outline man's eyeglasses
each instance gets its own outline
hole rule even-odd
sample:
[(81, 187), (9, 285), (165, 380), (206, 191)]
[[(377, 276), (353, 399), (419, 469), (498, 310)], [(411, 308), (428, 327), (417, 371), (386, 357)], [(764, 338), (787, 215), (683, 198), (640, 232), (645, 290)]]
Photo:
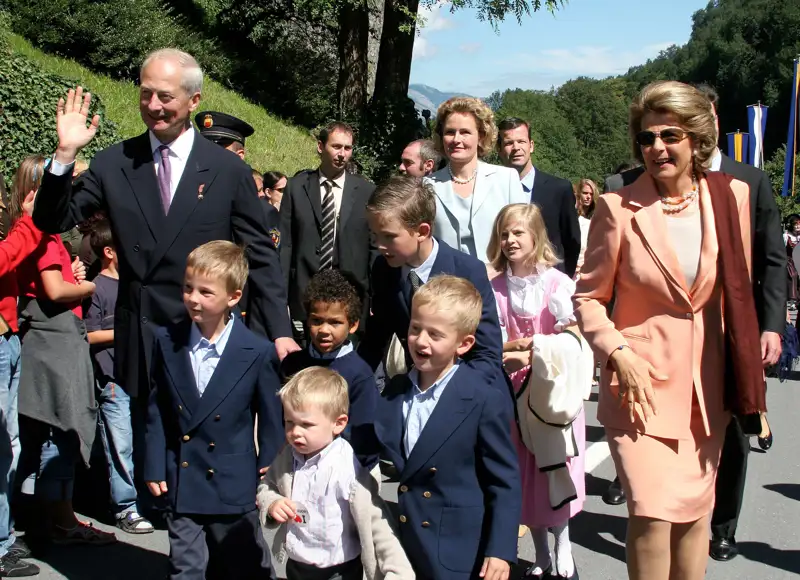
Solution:
[(652, 146), (655, 142), (656, 138), (660, 138), (666, 144), (675, 144), (679, 143), (691, 135), (690, 133), (679, 128), (669, 128), (659, 132), (649, 131), (642, 131), (636, 134), (636, 141), (640, 146), (647, 147)]

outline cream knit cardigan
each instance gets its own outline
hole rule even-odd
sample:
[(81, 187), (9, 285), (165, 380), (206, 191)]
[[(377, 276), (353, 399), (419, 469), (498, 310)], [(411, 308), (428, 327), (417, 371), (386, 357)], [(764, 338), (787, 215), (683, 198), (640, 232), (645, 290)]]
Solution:
[[(415, 575), (392, 526), (390, 512), (378, 494), (378, 483), (363, 469), (358, 475), (352, 489), (349, 501), (351, 513), (355, 522), (361, 545), (361, 559), (367, 580), (414, 580)], [(279, 561), (286, 561), (285, 543), (287, 530), (285, 525), (278, 524), (268, 517), (268, 509), (271, 504), (282, 497), (290, 498), (293, 482), (293, 465), (292, 448), (287, 444), (274, 461), (257, 492), (257, 504), (259, 508), (261, 524), (268, 528), (278, 528), (273, 543), (273, 552)]]

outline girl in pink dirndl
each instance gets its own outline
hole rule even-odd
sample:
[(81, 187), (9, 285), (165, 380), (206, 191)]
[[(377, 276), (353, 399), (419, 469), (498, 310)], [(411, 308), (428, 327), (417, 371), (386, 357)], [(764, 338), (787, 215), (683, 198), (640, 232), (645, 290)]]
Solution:
[[(574, 321), (572, 299), (576, 284), (570, 278), (553, 267), (558, 259), (549, 241), (540, 211), (533, 204), (513, 204), (505, 207), (496, 218), (488, 253), (494, 268), (501, 273), (492, 280), (500, 321), (504, 336), (504, 365), (518, 394), (530, 372), (532, 349), (536, 348), (537, 336), (555, 334)], [(581, 511), (585, 498), (584, 463), (585, 439), (585, 415), (580, 401), (580, 410), (571, 425), (576, 455), (566, 459), (566, 467), (575, 492), (569, 491), (561, 506), (552, 506), (549, 477), (537, 464), (537, 459), (523, 442), (517, 425), (512, 426), (512, 436), (517, 450), (522, 483), (522, 506), (521, 523), (530, 528), (535, 548), (535, 562), (525, 576), (536, 578), (561, 577), (570, 579), (578, 577), (571, 550), (568, 527), (569, 519)], [(555, 568), (548, 546), (548, 529), (555, 534)]]

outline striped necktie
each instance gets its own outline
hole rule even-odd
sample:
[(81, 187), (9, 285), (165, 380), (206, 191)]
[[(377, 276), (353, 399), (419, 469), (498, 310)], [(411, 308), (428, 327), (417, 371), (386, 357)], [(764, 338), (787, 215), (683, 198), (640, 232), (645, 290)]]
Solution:
[(320, 263), (320, 270), (332, 268), (333, 264), (333, 260), (335, 229), (335, 207), (333, 189), (333, 183), (329, 180), (323, 181), (324, 194), (322, 202), (322, 217), (321, 240)]

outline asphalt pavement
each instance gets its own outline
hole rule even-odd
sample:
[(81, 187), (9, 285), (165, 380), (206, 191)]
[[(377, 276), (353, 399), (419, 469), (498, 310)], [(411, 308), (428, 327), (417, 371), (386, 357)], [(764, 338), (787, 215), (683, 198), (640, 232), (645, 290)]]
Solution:
[[(744, 505), (737, 535), (741, 555), (726, 564), (709, 560), (707, 576), (708, 580), (747, 580), (752, 579), (781, 580), (800, 577), (800, 439), (793, 435), (800, 421), (800, 373), (794, 373), (792, 380), (782, 383), (770, 378), (768, 391), (769, 419), (775, 438), (772, 450), (761, 452), (754, 437), (752, 443), (756, 448), (751, 452)], [(613, 463), (609, 457), (602, 427), (596, 421), (596, 393), (586, 405), (588, 443), (586, 484), (588, 497), (582, 512), (571, 521), (570, 530), (575, 558), (582, 580), (613, 580), (626, 578), (624, 541), (627, 517), (625, 506), (612, 507), (604, 504), (600, 496), (614, 475)], [(106, 547), (54, 547), (34, 560), (43, 567), (38, 579), (109, 580), (162, 580), (167, 575), (168, 534), (161, 529), (150, 535), (134, 536), (116, 530), (120, 543)], [(520, 564), (513, 569), (512, 578), (522, 578), (525, 567), (533, 560), (533, 545), (529, 534), (520, 540), (519, 549)], [(396, 501), (396, 484), (386, 482), (381, 493), (389, 501)], [(102, 528), (110, 530), (115, 528), (99, 524)]]

